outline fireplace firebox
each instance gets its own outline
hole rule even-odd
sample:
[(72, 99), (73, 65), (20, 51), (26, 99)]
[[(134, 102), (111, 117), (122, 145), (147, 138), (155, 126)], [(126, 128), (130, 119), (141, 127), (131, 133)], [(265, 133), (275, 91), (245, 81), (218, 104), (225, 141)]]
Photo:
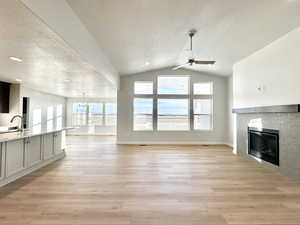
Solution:
[(266, 129), (260, 129), (249, 127), (248, 130), (248, 154), (273, 164), (279, 166), (279, 132), (278, 130)]

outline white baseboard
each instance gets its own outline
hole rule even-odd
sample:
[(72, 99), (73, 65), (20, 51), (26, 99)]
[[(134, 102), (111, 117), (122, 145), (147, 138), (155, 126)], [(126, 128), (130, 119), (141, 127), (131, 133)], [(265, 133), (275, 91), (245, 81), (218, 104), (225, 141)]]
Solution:
[(192, 141), (184, 141), (186, 142), (180, 141), (117, 141), (117, 144), (122, 145), (228, 145), (227, 143), (223, 142), (215, 142), (197, 141), (198, 142)]

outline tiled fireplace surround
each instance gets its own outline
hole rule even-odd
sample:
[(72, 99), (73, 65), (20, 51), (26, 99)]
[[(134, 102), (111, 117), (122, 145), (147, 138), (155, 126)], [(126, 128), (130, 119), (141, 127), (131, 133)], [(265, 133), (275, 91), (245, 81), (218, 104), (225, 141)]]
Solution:
[[(300, 112), (262, 112), (262, 110), (257, 110), (257, 112), (252, 111), (248, 113), (244, 111), (243, 113), (238, 113), (237, 110), (232, 110), (237, 114), (236, 118), (237, 138), (237, 154), (243, 157), (249, 158), (251, 160), (255, 160), (252, 156), (248, 155), (248, 126), (253, 127), (259, 127), (263, 128), (279, 130), (279, 154), (280, 166), (278, 167), (267, 162), (259, 160), (262, 164), (271, 168), (278, 171), (283, 174), (300, 180)], [(274, 110), (277, 111), (282, 111), (280, 110)]]

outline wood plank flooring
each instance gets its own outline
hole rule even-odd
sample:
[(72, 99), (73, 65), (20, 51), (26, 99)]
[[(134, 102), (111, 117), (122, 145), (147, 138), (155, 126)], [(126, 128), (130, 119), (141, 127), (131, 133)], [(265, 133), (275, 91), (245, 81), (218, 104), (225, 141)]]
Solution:
[(261, 225), (265, 224), (290, 225), (300, 225), (300, 183), (263, 167), (256, 162), (243, 159), (233, 155), (230, 149), (224, 146), (118, 146), (100, 137), (68, 137), (67, 157), (63, 160), (29, 175), (0, 189), (0, 225), (130, 225)]

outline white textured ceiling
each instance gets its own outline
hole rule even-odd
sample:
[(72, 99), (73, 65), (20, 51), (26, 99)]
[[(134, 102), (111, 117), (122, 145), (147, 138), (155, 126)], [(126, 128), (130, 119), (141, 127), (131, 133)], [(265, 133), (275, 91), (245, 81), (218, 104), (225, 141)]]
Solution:
[[(197, 58), (205, 60), (217, 60), (216, 67), (199, 66), (189, 67), (193, 69), (223, 75), (230, 75), (234, 63), (260, 49), (300, 25), (300, 0), (294, 0), (132, 0), (128, 1), (116, 0), (66, 0), (94, 36), (117, 70), (122, 74), (130, 74), (174, 65), (185, 61), (186, 54), (185, 50), (188, 46), (187, 30), (195, 28), (199, 31), (195, 39), (195, 52)], [(144, 65), (150, 61), (150, 65)]]
[[(87, 63), (55, 33), (37, 17), (18, 0), (7, 0), (1, 1), (0, 14), (0, 79), (6, 81), (15, 83), (17, 78), (23, 80), (24, 85), (38, 90), (58, 95), (69, 97), (81, 97), (84, 92), (86, 96), (95, 97), (115, 97), (116, 90), (107, 79), (96, 71), (91, 65)], [(15, 56), (23, 59), (22, 63), (10, 61), (9, 56)], [(70, 79), (70, 83), (65, 81)]]

